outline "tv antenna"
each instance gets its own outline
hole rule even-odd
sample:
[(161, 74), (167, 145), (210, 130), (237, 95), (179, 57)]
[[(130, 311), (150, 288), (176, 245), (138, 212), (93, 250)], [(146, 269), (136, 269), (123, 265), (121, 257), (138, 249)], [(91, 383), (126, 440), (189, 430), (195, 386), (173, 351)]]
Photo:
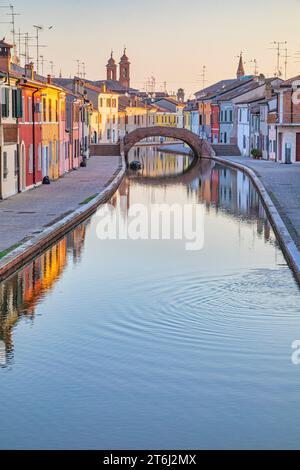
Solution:
[(49, 61), (50, 65), (51, 72), (51, 76), (54, 77), (54, 69), (55, 65), (53, 61)]
[(84, 78), (85, 80), (86, 76), (86, 66), (85, 62), (82, 62), (82, 78)]
[(10, 9), (10, 12), (5, 15), (12, 17), (10, 18), (12, 19), (8, 22), (0, 22), (0, 24), (10, 24), (12, 28), (11, 31), (11, 32), (13, 39), (13, 43), (14, 55), (17, 56), (17, 52), (19, 52), (20, 55), (20, 51), (17, 51), (16, 36), (15, 22), (15, 18), (16, 16), (20, 16), (20, 14), (16, 13), (15, 14), (14, 7), (12, 4), (10, 4), (6, 6), (0, 6), (0, 8)]
[(285, 80), (287, 79), (287, 75), (288, 63), (288, 58), (292, 57), (288, 55), (288, 50), (287, 46), (284, 50), (284, 68)]
[(287, 41), (274, 41), (270, 44), (272, 44), (276, 47), (270, 49), (278, 51), (277, 52), (276, 56), (277, 58), (275, 73), (275, 75), (279, 77), (282, 76), (282, 73), (280, 65), (281, 58), (281, 54), (283, 50), (282, 48), (287, 45)]
[(257, 76), (258, 74), (258, 63), (257, 59), (252, 59), (254, 60), (250, 60), (250, 64), (251, 63), (255, 64), (253, 65), (254, 71), (254, 75)]
[(46, 61), (43, 55), (40, 55), (40, 60), (41, 68), (42, 76), (44, 76), (44, 65)]
[(80, 60), (78, 58), (75, 62), (77, 63), (77, 77), (79, 77), (80, 79), (81, 75), (81, 66), (82, 64)]
[(24, 33), (21, 33), (20, 30), (18, 34), (19, 44), (20, 50), (21, 52), (21, 40), (23, 37), (23, 41), (22, 45), (24, 46), (24, 53), (20, 53), (20, 56), (24, 57), (24, 61), (25, 65), (29, 63), (32, 58), (30, 55), (30, 45), (31, 47), (30, 41), (36, 37), (31, 36), (30, 37), (28, 32)]

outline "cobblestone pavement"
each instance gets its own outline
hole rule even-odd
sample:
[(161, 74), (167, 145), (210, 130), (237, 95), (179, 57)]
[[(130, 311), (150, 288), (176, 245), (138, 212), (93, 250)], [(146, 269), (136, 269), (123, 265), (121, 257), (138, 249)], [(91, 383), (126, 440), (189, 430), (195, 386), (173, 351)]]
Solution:
[(31, 235), (38, 233), (71, 212), (79, 208), (81, 203), (92, 196), (101, 192), (111, 179), (121, 163), (121, 157), (91, 157), (87, 162), (87, 167), (72, 171), (58, 180), (54, 181), (48, 186), (43, 185), (0, 202), (0, 252), (1, 252), (31, 237)]

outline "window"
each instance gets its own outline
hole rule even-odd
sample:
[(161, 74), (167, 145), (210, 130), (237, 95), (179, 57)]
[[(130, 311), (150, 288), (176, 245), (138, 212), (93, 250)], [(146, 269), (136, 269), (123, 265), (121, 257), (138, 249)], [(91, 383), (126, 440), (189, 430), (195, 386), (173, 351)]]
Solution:
[(107, 129), (107, 139), (110, 140), (111, 136), (111, 134), (110, 129)]
[(43, 98), (43, 121), (46, 122), (47, 120), (47, 105), (46, 98)]
[(38, 170), (41, 171), (42, 161), (42, 148), (40, 143), (38, 146)]
[(114, 114), (113, 116), (113, 124), (115, 124), (116, 120), (116, 118)]
[(52, 101), (50, 98), (48, 102), (49, 112), (49, 122), (52, 122)]
[(99, 102), (99, 106), (102, 107), (103, 107), (103, 98), (100, 98)]
[(17, 176), (19, 172), (19, 164), (18, 153), (16, 149), (14, 152), (14, 162), (15, 172), (15, 176)]
[(246, 137), (247, 136), (243, 135), (243, 148), (246, 149)]
[(23, 116), (23, 105), (22, 94), (22, 90), (17, 89), (13, 89), (12, 92), (12, 117), (17, 118), (22, 118)]
[(25, 98), (26, 97), (22, 96), (22, 122), (24, 123), (26, 119), (25, 116)]
[(56, 141), (56, 163), (58, 163), (59, 155), (59, 143), (60, 142)]
[(33, 121), (32, 110), (32, 101), (31, 97), (28, 97), (27, 101), (28, 113), (28, 122), (32, 122)]
[(227, 110), (225, 110), (224, 113), (224, 122), (227, 122)]
[(79, 141), (77, 138), (74, 142), (73, 155), (74, 158), (77, 158), (78, 157)]
[(33, 173), (33, 146), (34, 145), (30, 144), (29, 151), (29, 173)]
[(242, 111), (240, 108), (239, 113), (239, 122), (242, 122)]
[(7, 88), (2, 88), (2, 117), (9, 117), (9, 97), (10, 99), (9, 93), (9, 89)]
[(55, 121), (57, 122), (59, 121), (58, 110), (58, 100), (56, 100), (55, 105)]
[(50, 142), (49, 147), (49, 162), (52, 163), (53, 159), (53, 144), (54, 143)]
[(114, 107), (115, 109), (116, 105), (116, 99), (113, 99), (112, 102), (112, 107)]
[(233, 112), (231, 109), (229, 112), (229, 122), (232, 122), (233, 120)]
[(111, 107), (111, 99), (107, 99), (107, 107)]
[(3, 152), (3, 175), (4, 179), (7, 179), (8, 173), (8, 167), (7, 152)]
[(269, 143), (269, 151), (272, 152), (272, 141), (270, 138)]
[(224, 142), (226, 145), (227, 141), (227, 134), (225, 131), (224, 136)]

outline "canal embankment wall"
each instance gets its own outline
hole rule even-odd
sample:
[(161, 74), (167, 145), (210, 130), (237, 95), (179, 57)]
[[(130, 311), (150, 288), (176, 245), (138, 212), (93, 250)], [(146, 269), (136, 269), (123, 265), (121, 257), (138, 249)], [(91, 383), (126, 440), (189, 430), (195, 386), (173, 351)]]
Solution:
[(126, 171), (125, 160), (119, 156), (102, 157), (91, 157), (88, 161), (86, 168), (81, 168), (52, 183), (48, 186), (43, 186), (26, 192), (13, 197), (0, 203), (0, 256), (0, 281), (4, 280), (31, 260), (44, 250), (85, 220), (95, 212), (99, 205), (108, 201), (118, 188)]

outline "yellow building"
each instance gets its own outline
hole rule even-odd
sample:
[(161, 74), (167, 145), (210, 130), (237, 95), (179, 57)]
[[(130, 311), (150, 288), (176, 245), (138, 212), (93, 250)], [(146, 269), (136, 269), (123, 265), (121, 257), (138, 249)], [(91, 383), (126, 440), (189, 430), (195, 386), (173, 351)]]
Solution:
[(183, 112), (184, 118), (184, 128), (190, 130), (191, 130), (192, 126), (191, 111), (187, 109), (186, 108)]
[(143, 127), (152, 127), (156, 125), (156, 114), (157, 110), (156, 106), (150, 105), (145, 103), (138, 98), (130, 97), (124, 95), (119, 97), (119, 133), (120, 137), (124, 137), (127, 134), (138, 128)]
[(178, 119), (177, 112), (173, 112), (163, 107), (159, 106), (157, 107), (156, 116), (156, 125), (158, 126), (177, 127), (177, 123)]
[(41, 119), (42, 141), (42, 172), (43, 176), (48, 176), (52, 179), (57, 179), (60, 175), (60, 153), (61, 143), (60, 141), (64, 139), (60, 127), (60, 110), (65, 109), (65, 96), (60, 87), (54, 85), (49, 78), (48, 82), (42, 92), (41, 97)]

